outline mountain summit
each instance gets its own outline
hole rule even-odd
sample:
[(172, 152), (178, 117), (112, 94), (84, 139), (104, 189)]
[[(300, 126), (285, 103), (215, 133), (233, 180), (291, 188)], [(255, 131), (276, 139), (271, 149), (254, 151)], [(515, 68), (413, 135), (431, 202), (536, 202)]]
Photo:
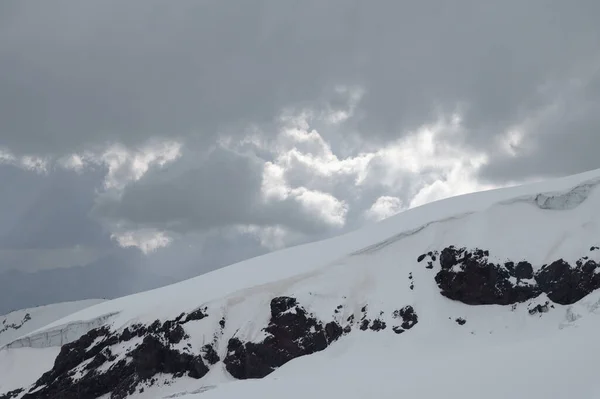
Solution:
[(460, 196), (421, 206), (345, 235), (264, 255), (173, 285), (97, 304), (72, 314), (10, 342), (0, 350), (0, 398), (240, 398), (468, 398), (600, 398), (600, 384), (593, 366), (597, 363), (600, 293), (600, 170), (551, 181)]

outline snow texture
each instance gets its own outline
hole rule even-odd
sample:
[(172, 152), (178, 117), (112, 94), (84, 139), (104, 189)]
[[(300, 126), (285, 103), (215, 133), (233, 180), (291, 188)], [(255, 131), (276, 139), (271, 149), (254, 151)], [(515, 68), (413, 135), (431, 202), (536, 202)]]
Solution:
[(15, 311), (0, 317), (0, 348), (14, 341), (21, 336), (28, 334), (53, 322), (75, 312), (93, 305), (103, 302), (103, 300), (95, 299), (86, 300), (53, 304)]

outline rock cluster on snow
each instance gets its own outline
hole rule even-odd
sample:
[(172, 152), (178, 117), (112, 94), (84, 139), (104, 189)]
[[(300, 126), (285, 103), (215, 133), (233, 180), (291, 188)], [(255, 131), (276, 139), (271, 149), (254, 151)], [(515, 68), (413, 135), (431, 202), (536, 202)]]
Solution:
[(266, 338), (259, 342), (245, 342), (235, 337), (230, 339), (228, 345), (228, 353), (224, 360), (227, 371), (234, 377), (238, 379), (261, 378), (266, 376), (282, 365), (297, 357), (314, 353), (323, 350), (343, 334), (343, 328), (334, 321), (325, 323), (308, 313), (293, 297), (277, 297), (272, 300), (270, 305), (271, 315), (270, 322), (264, 330), (268, 334)]
[[(207, 318), (207, 308), (202, 308), (163, 322), (157, 320), (148, 325), (136, 324), (127, 327), (120, 331), (114, 331), (106, 326), (93, 329), (76, 340), (63, 346), (51, 370), (42, 375), (22, 398), (52, 398), (79, 399), (94, 398), (109, 394), (111, 398), (124, 398), (153, 384), (159, 375), (171, 375), (173, 379), (185, 376), (197, 379), (201, 378), (208, 373), (210, 367), (222, 360), (228, 372), (237, 379), (262, 378), (294, 358), (321, 351), (357, 326), (362, 330), (382, 331), (387, 327), (381, 310), (375, 319), (368, 318), (367, 305), (361, 308), (362, 318), (355, 324), (354, 314), (347, 318), (347, 323), (343, 326), (336, 320), (326, 321), (320, 320), (308, 311), (294, 297), (280, 296), (272, 299), (270, 303), (270, 320), (263, 330), (266, 334), (265, 338), (258, 342), (245, 341), (235, 336), (228, 339), (226, 356), (221, 360), (213, 344), (205, 344), (197, 354), (190, 350), (190, 338), (185, 329), (188, 322)], [(399, 334), (413, 327), (419, 320), (412, 306), (405, 306), (391, 315), (399, 322), (391, 329)], [(3, 394), (0, 399), (11, 399), (22, 394), (22, 389)], [(227, 320), (223, 316), (217, 329), (224, 330)], [(338, 316), (344, 305), (340, 305), (332, 312)]]
[[(439, 257), (440, 271), (435, 275), (435, 280), (443, 296), (471, 305), (485, 305), (490, 304), (507, 305), (526, 301), (545, 293), (551, 301), (560, 304), (573, 304), (600, 287), (600, 264), (584, 256), (571, 265), (562, 258), (543, 266), (535, 273), (532, 265), (527, 261), (496, 263), (489, 261), (489, 251), (476, 248), (472, 250), (450, 246), (441, 251)], [(426, 255), (422, 255), (418, 259), (423, 260)]]
[[(182, 325), (193, 320), (200, 320), (206, 316), (202, 309), (188, 314), (183, 313), (173, 320), (168, 320), (162, 323), (158, 320), (149, 325), (138, 324), (125, 328), (121, 333), (113, 332), (107, 327), (95, 328), (73, 342), (62, 346), (52, 369), (44, 374), (34, 385), (28, 394), (23, 395), (23, 399), (43, 398), (55, 398), (74, 399), (95, 398), (111, 393), (111, 398), (124, 398), (133, 393), (142, 382), (152, 384), (156, 374), (170, 374), (177, 378), (186, 375), (193, 378), (202, 378), (209, 370), (201, 355), (195, 355), (172, 347), (188, 337)], [(142, 341), (136, 345), (130, 345), (126, 355), (120, 358), (111, 349), (118, 344), (128, 343), (137, 338)], [(209, 358), (215, 358), (209, 350)]]

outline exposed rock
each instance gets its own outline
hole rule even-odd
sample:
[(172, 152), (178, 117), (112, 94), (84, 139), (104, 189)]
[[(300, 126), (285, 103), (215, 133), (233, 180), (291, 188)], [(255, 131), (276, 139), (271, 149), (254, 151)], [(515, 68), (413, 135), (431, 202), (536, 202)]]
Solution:
[[(161, 323), (158, 319), (149, 325), (135, 324), (127, 327), (121, 332), (111, 331), (107, 326), (92, 330), (75, 341), (62, 346), (52, 369), (41, 376), (29, 392), (24, 395), (24, 399), (48, 399), (52, 398), (77, 399), (95, 398), (109, 394), (111, 398), (124, 398), (133, 393), (141, 383), (153, 384), (156, 374), (170, 374), (175, 378), (186, 375), (192, 378), (201, 378), (209, 371), (201, 356), (182, 352), (171, 347), (189, 337), (181, 325), (191, 320), (197, 320), (207, 316), (196, 312)], [(117, 344), (127, 343), (136, 338), (143, 338), (141, 342), (134, 342), (127, 346), (125, 355), (118, 360), (110, 348)], [(74, 374), (80, 374), (76, 379)]]
[(535, 278), (542, 291), (546, 293), (549, 299), (556, 303), (565, 305), (575, 303), (596, 289), (600, 288), (600, 275), (596, 271), (600, 266), (592, 260), (588, 260), (579, 267), (571, 267), (565, 260), (560, 259), (544, 267), (536, 274)]
[[(345, 333), (345, 329), (341, 329), (343, 328), (337, 323), (333, 321), (331, 321), (325, 325), (325, 332), (327, 340), (327, 343), (330, 344), (335, 341)], [(347, 326), (348, 328), (351, 326)]]
[[(418, 316), (415, 312), (413, 307), (409, 305), (402, 308), (402, 309), (394, 311), (393, 316), (395, 318), (399, 318), (403, 320), (400, 326), (403, 330), (407, 330), (413, 327), (418, 323)], [(394, 327), (393, 329), (395, 332), (400, 333)]]
[(455, 319), (456, 323), (462, 326), (462, 325), (466, 324), (466, 320), (464, 318), (460, 317)]
[(470, 305), (495, 304), (505, 305), (532, 299), (541, 293), (537, 287), (516, 285), (510, 282), (511, 270), (516, 270), (509, 264), (507, 268), (502, 265), (488, 262), (487, 252), (479, 249), (468, 251), (464, 248), (459, 249), (453, 246), (445, 248), (441, 251), (440, 262), (441, 270), (435, 275), (435, 280), (444, 296)]
[(211, 365), (213, 365), (220, 361), (220, 358), (214, 348), (211, 344), (207, 344), (202, 347), (202, 351), (204, 354), (204, 359)]
[[(516, 264), (512, 261), (508, 261), (502, 265), (488, 261), (489, 251), (478, 249), (469, 250), (452, 246), (441, 250), (440, 261), (441, 270), (434, 276), (443, 296), (471, 305), (497, 304), (502, 305), (514, 304), (532, 299), (545, 292), (553, 302), (561, 304), (573, 304), (600, 287), (600, 264), (586, 258), (579, 259), (574, 266), (561, 259), (543, 267), (535, 274), (532, 265), (526, 261), (521, 261)], [(529, 280), (526, 284), (522, 280)]]
[(543, 304), (538, 304), (528, 310), (529, 314), (531, 315), (545, 313), (549, 311), (549, 302), (547, 301), (542, 305)]
[(433, 269), (433, 262), (437, 261), (438, 251), (430, 251), (426, 253), (421, 255), (416, 259), (419, 263), (426, 259), (428, 257), (430, 258), (427, 262), (426, 268), (429, 269)]
[(384, 330), (387, 326), (385, 322), (379, 319), (374, 319), (370, 327), (371, 330), (376, 331)]
[(271, 318), (269, 324), (264, 330), (269, 335), (262, 341), (257, 343), (251, 342), (244, 342), (236, 337), (230, 339), (228, 345), (228, 353), (224, 360), (226, 368), (231, 375), (238, 379), (261, 378), (269, 374), (276, 369), (294, 358), (323, 350), (332, 342), (339, 338), (342, 328), (333, 321), (325, 325), (299, 305), (296, 299), (291, 297), (278, 297), (271, 300)]
[(361, 322), (360, 326), (360, 330), (364, 331), (368, 330), (370, 322), (370, 320), (368, 319), (363, 319)]
[(10, 399), (15, 398), (22, 393), (24, 389), (23, 388), (19, 388), (19, 389), (12, 390), (7, 392), (4, 394), (0, 395), (0, 399)]
[(521, 279), (530, 279), (534, 277), (533, 267), (530, 263), (525, 261), (520, 261), (516, 266), (514, 272), (514, 277), (515, 277), (520, 280)]
[(0, 334), (10, 329), (19, 330), (24, 324), (30, 320), (31, 320), (31, 317), (29, 313), (26, 313), (20, 323), (7, 323), (5, 318), (2, 323), (2, 328), (0, 328)]
[(185, 317), (185, 321), (181, 324), (184, 324), (190, 321), (197, 320), (201, 320), (207, 316), (206, 312), (206, 308), (202, 309), (198, 309), (190, 313)]

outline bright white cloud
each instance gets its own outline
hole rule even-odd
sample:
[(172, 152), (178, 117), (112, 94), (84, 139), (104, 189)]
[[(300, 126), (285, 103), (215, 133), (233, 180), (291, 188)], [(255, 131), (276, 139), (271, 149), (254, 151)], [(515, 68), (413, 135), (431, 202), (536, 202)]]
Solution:
[(116, 145), (111, 147), (103, 153), (100, 157), (101, 162), (108, 167), (108, 172), (105, 181), (105, 187), (108, 189), (121, 189), (129, 182), (139, 180), (149, 169), (154, 164), (162, 166), (177, 159), (181, 154), (181, 143), (171, 141), (151, 143), (137, 150), (133, 151), (122, 146)]
[[(266, 201), (283, 201), (291, 198), (299, 202), (304, 209), (332, 226), (343, 227), (351, 206), (365, 206), (361, 201), (362, 195), (368, 190), (381, 193), (370, 207), (362, 210), (368, 220), (381, 220), (405, 209), (452, 196), (496, 187), (480, 183), (477, 178), (477, 171), (489, 161), (486, 153), (465, 148), (462, 140), (465, 136), (462, 117), (459, 113), (453, 113), (432, 123), (426, 124), (381, 148), (342, 158), (334, 153), (330, 144), (310, 123), (315, 114), (306, 110), (293, 115), (289, 113), (282, 117), (283, 125), (276, 140), (269, 143), (255, 138), (251, 142), (262, 151), (271, 152), (273, 159), (264, 163), (262, 193)], [(350, 198), (340, 198), (333, 193), (336, 181), (343, 181), (349, 185)], [(512, 135), (513, 144), (517, 137)]]
[(398, 213), (403, 210), (402, 202), (399, 197), (387, 196), (380, 196), (365, 213), (365, 215), (369, 220), (379, 221), (394, 215)]
[(332, 195), (327, 193), (311, 190), (304, 187), (300, 187), (290, 190), (291, 196), (301, 204), (303, 208), (311, 214), (315, 215), (332, 226), (337, 227), (343, 227), (345, 223), (348, 210), (348, 206), (345, 201), (341, 201)]
[(121, 233), (113, 233), (110, 237), (114, 240), (122, 247), (136, 247), (146, 254), (153, 252), (160, 248), (166, 247), (172, 242), (172, 238), (167, 233), (153, 229), (140, 229), (140, 230), (120, 232)]

